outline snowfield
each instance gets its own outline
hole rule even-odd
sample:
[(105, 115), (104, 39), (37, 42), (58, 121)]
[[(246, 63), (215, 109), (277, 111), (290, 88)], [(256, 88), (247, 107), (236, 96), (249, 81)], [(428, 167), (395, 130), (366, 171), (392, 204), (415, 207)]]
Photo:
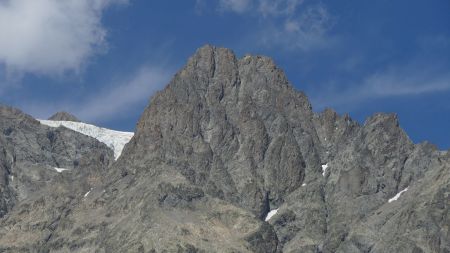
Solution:
[(130, 132), (124, 132), (103, 128), (88, 124), (79, 122), (65, 121), (39, 120), (41, 124), (51, 127), (58, 127), (63, 126), (67, 128), (72, 130), (94, 138), (101, 142), (105, 143), (109, 147), (114, 151), (114, 155), (116, 160), (119, 158), (125, 145), (129, 142), (132, 137), (133, 137), (134, 133)]

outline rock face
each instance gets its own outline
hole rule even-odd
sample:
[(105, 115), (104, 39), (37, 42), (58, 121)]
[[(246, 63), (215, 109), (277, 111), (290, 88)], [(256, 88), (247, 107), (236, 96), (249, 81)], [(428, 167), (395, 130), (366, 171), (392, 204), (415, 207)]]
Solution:
[[(78, 164), (80, 178), (71, 184), (61, 183), (53, 192), (55, 200), (49, 205), (40, 191), (33, 197), (17, 193), (9, 183), (2, 185), (0, 208), (5, 216), (0, 222), (0, 252), (129, 252), (430, 252), (450, 252), (450, 155), (427, 143), (414, 144), (399, 126), (396, 114), (375, 114), (361, 126), (347, 115), (340, 116), (330, 109), (318, 114), (313, 113), (307, 97), (293, 88), (282, 71), (268, 57), (248, 56), (239, 59), (228, 49), (205, 46), (197, 51), (164, 90), (155, 94), (138, 123), (135, 135), (125, 147), (119, 159), (111, 165), (112, 152), (88, 138), (68, 141), (87, 144), (82, 146), (93, 152), (84, 155), (91, 163)], [(2, 143), (12, 142), (6, 137), (13, 131), (33, 134), (49, 130), (21, 114), (29, 122), (27, 128), (3, 127)], [(7, 182), (14, 159), (5, 151), (0, 153), (1, 165)], [(63, 159), (52, 148), (51, 154), (63, 161), (50, 166), (74, 168), (63, 162), (73, 159), (70, 149)], [(22, 161), (35, 161), (46, 149), (22, 157)], [(88, 172), (99, 176), (94, 184), (82, 183)], [(27, 188), (38, 180), (16, 181), (17, 188)], [(271, 210), (279, 210), (267, 222), (263, 221)], [(40, 171), (37, 165), (28, 167), (28, 171)], [(96, 160), (99, 151), (104, 153), (103, 159)], [(67, 134), (75, 134), (69, 130), (57, 129)], [(8, 122), (1, 113), (0, 123)], [(50, 208), (58, 210), (49, 215)], [(56, 176), (69, 175), (64, 171)], [(39, 196), (45, 199), (39, 203)]]
[(105, 144), (114, 151), (114, 156), (116, 160), (119, 157), (124, 147), (130, 140), (133, 137), (134, 133), (128, 132), (117, 131), (96, 126), (80, 122), (66, 121), (44, 120), (39, 120), (40, 124), (52, 127), (62, 127), (67, 128), (85, 135), (92, 137)]
[(0, 252), (19, 252), (23, 249), (31, 249), (35, 246), (26, 247), (30, 241), (38, 245), (45, 243), (45, 237), (50, 236), (53, 229), (58, 226), (62, 218), (70, 212), (70, 207), (79, 201), (80, 197), (91, 188), (102, 184), (103, 176), (106, 169), (114, 160), (112, 151), (105, 145), (92, 138), (64, 128), (52, 128), (41, 125), (38, 121), (16, 109), (0, 106), (0, 217), (4, 218), (0, 220)]
[(75, 116), (69, 113), (65, 112), (57, 112), (48, 119), (48, 120), (59, 121), (64, 121), (81, 122)]

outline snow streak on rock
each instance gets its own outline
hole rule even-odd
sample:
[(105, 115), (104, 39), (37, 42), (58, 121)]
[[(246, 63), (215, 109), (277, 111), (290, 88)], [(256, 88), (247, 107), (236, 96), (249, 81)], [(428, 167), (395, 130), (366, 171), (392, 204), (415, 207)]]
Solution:
[(55, 169), (58, 173), (62, 173), (63, 171), (67, 171), (70, 169), (60, 168), (56, 168), (55, 166), (54, 171)]
[(406, 192), (408, 189), (408, 187), (398, 193), (392, 198), (387, 201), (390, 203), (399, 199), (402, 193)]
[(270, 211), (267, 215), (265, 219), (265, 221), (269, 221), (278, 211), (278, 209), (273, 209), (275, 210)]
[(323, 170), (322, 175), (325, 176), (326, 175), (326, 171), (328, 167), (328, 163), (323, 165), (322, 166), (322, 172)]
[(84, 198), (85, 198), (89, 195), (92, 190), (92, 187), (88, 192), (84, 194)]

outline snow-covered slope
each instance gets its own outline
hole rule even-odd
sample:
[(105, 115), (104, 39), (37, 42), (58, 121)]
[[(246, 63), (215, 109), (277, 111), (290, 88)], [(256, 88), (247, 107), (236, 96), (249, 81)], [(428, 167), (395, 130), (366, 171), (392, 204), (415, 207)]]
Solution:
[(63, 126), (72, 130), (79, 132), (83, 134), (94, 138), (110, 147), (114, 151), (115, 159), (119, 157), (124, 147), (130, 140), (133, 137), (134, 133), (130, 132), (124, 132), (107, 129), (84, 123), (79, 122), (65, 121), (39, 120), (41, 124), (46, 125), (52, 127), (58, 127)]

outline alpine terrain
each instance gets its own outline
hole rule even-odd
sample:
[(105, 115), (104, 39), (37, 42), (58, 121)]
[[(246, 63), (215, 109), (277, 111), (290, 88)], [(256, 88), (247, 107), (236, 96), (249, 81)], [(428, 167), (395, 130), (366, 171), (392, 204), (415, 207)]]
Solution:
[(137, 124), (135, 133), (123, 133), (83, 123), (68, 113), (58, 113), (47, 120), (37, 120), (12, 107), (0, 106), (0, 252), (100, 252), (175, 252), (198, 253), (202, 252), (315, 253), (380, 253), (384, 252), (417, 253), (450, 253), (450, 154), (429, 143), (414, 144), (400, 127), (396, 114), (375, 114), (361, 125), (346, 115), (339, 115), (331, 109), (315, 114), (306, 95), (294, 89), (282, 71), (268, 57), (247, 55), (238, 59), (230, 49), (206, 46), (198, 50), (165, 88), (154, 95)]

